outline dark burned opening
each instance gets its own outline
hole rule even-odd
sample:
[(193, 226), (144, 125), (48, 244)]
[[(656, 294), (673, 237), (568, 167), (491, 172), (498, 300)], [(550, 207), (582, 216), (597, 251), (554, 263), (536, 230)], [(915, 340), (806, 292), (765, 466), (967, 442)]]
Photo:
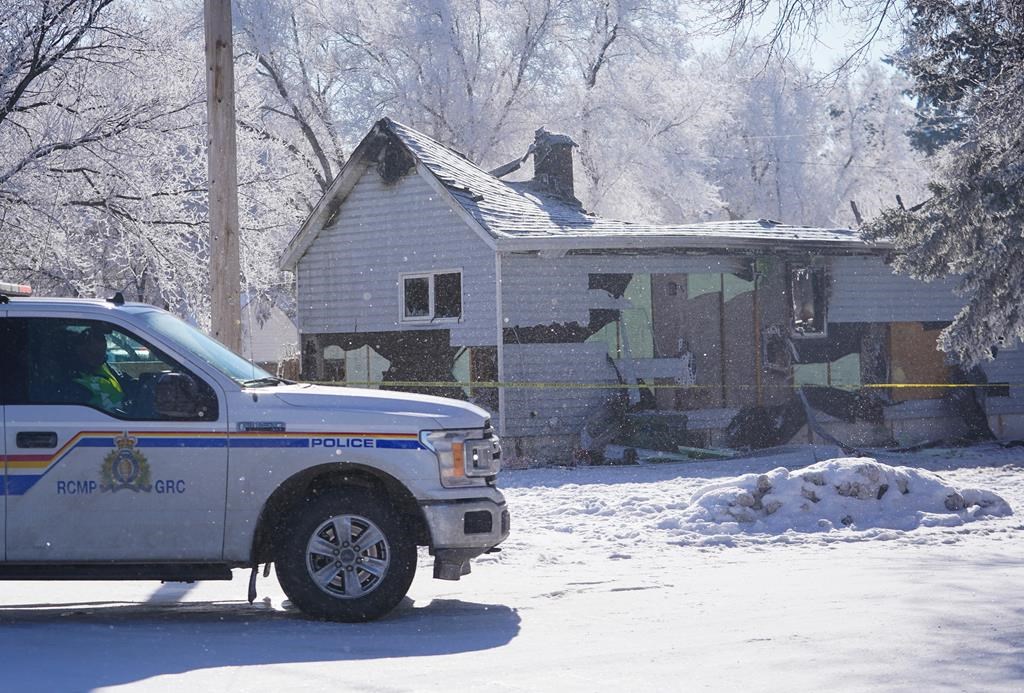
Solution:
[(633, 274), (627, 273), (592, 273), (588, 275), (588, 289), (593, 290), (603, 290), (609, 293), (613, 298), (620, 298), (624, 295), (627, 288), (633, 277)]
[(517, 326), (503, 329), (503, 339), (505, 343), (516, 344), (543, 343), (582, 343), (599, 331), (605, 326), (618, 320), (620, 311), (611, 309), (591, 309), (589, 313), (590, 317), (588, 325), (581, 325), (577, 322), (565, 323), (552, 323), (548, 325), (539, 325), (523, 327)]
[(457, 318), (462, 316), (461, 291), (461, 274), (456, 272), (435, 275), (434, 280), (435, 303), (434, 318)]
[[(363, 333), (332, 333), (306, 336), (303, 363), (305, 378), (312, 380), (338, 381), (350, 374), (345, 373), (345, 354), (368, 347), (390, 364), (380, 376), (382, 389), (391, 389), (463, 399), (468, 398), (493, 410), (497, 407), (497, 392), (495, 388), (462, 387), (457, 382), (468, 378), (470, 382), (493, 382), (497, 380), (497, 347), (473, 347), (451, 346), (449, 330), (427, 330)], [(467, 357), (467, 349), (469, 359), (468, 368), (456, 369), (456, 359)], [(461, 379), (454, 375), (455, 370), (462, 372)], [(321, 360), (316, 357), (318, 351), (325, 355)]]
[(790, 282), (793, 316), (793, 330), (796, 335), (819, 335), (825, 333), (826, 317), (826, 287), (825, 272), (823, 268), (802, 266), (793, 266), (790, 271)]
[(408, 318), (423, 317), (430, 317), (429, 277), (423, 277), (405, 277), (404, 282), (404, 316)]
[(384, 136), (382, 148), (377, 160), (377, 170), (383, 181), (388, 184), (394, 183), (415, 167), (415, 161), (403, 145), (391, 136)]

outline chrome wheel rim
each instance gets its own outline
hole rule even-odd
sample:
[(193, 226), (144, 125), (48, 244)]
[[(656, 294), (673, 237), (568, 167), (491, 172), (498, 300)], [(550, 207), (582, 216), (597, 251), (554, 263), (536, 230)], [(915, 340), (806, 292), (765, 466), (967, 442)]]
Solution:
[(313, 582), (323, 591), (333, 597), (343, 599), (356, 599), (373, 592), (380, 584), (387, 572), (390, 562), (391, 553), (386, 537), (379, 527), (367, 518), (356, 515), (338, 515), (323, 522), (312, 534), (306, 548), (306, 567)]

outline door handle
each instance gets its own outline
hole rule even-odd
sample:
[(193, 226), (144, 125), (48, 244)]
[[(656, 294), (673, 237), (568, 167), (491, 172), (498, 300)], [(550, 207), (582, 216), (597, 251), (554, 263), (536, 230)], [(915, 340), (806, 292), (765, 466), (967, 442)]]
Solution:
[(27, 431), (17, 433), (16, 438), (16, 444), (18, 448), (55, 448), (57, 445), (57, 434), (54, 432), (47, 432)]

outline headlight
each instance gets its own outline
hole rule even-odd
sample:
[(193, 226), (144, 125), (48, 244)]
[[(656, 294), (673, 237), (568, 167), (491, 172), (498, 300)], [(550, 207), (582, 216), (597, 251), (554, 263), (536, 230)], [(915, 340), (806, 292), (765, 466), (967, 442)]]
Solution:
[(464, 430), (450, 430), (424, 431), (420, 433), (420, 440), (423, 445), (434, 452), (438, 459), (442, 485), (446, 487), (457, 487), (483, 484), (500, 471), (500, 446), (498, 438), (488, 429), (468, 429)]

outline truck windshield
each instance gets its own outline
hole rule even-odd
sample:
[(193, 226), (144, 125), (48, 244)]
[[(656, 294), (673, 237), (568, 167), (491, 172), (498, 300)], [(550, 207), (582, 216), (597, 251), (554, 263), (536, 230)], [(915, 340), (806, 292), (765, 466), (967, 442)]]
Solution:
[(138, 315), (141, 322), (158, 335), (188, 351), (242, 385), (272, 385), (281, 381), (257, 366), (236, 354), (220, 343), (200, 331), (168, 313), (160, 311), (148, 311)]

